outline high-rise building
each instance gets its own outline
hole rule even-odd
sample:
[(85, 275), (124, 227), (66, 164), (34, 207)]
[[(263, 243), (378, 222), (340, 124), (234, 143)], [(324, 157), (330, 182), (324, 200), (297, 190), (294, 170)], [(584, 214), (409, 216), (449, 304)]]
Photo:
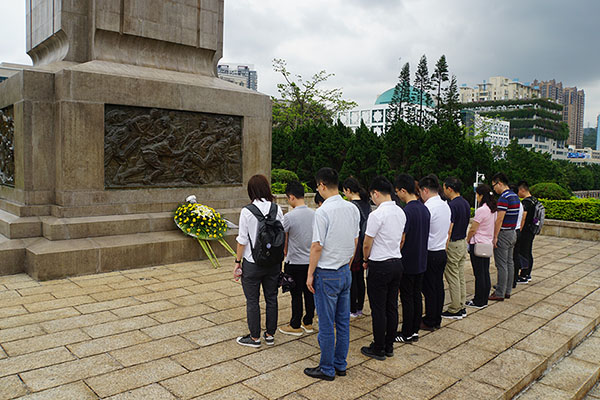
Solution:
[(540, 96), (543, 98), (548, 98), (553, 100), (564, 106), (563, 113), (563, 121), (569, 125), (570, 134), (568, 144), (578, 148), (583, 146), (583, 127), (584, 115), (585, 95), (583, 90), (577, 90), (577, 87), (563, 87), (563, 82), (557, 82), (554, 80), (543, 81), (539, 82), (535, 79), (533, 84), (539, 86), (540, 90)]
[(570, 87), (568, 88), (564, 88), (563, 95), (563, 119), (569, 126), (569, 137), (568, 144), (579, 148), (583, 147), (583, 129), (585, 98), (585, 94), (583, 90), (577, 90), (577, 87)]
[(500, 76), (496, 76), (484, 81), (476, 86), (470, 87), (464, 84), (459, 88), (460, 92), (460, 99), (462, 103), (479, 102), (503, 100), (512, 100), (538, 98), (540, 97), (539, 89), (528, 83), (522, 83), (517, 79), (512, 80), (508, 78)]
[(596, 150), (600, 150), (600, 113), (597, 118), (597, 131), (596, 146)]
[(234, 64), (230, 63), (228, 64), (218, 64), (217, 69), (218, 77), (229, 82), (257, 91), (258, 89), (258, 83), (257, 72), (252, 64)]

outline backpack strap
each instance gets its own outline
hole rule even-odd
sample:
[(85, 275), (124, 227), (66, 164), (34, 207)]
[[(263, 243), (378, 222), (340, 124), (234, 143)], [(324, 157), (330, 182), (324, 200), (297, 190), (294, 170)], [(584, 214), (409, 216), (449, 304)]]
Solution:
[(271, 204), (269, 212), (267, 216), (268, 219), (272, 220), (276, 220), (277, 214), (278, 208), (277, 210), (277, 205), (273, 202), (271, 202)]
[(259, 222), (265, 219), (265, 217), (258, 207), (257, 206), (253, 204), (250, 204), (245, 207), (246, 208), (259, 220)]

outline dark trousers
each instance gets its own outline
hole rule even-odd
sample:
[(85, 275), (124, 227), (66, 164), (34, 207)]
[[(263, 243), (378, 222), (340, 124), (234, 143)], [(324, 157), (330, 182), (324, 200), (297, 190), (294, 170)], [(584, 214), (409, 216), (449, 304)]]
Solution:
[(488, 298), (490, 294), (491, 286), (490, 273), (489, 275), (490, 258), (479, 257), (474, 254), (474, 245), (470, 243), (469, 250), (471, 263), (475, 279), (475, 293), (473, 301), (475, 305), (479, 306), (488, 305)]
[(243, 291), (246, 298), (247, 308), (247, 319), (249, 331), (252, 338), (260, 338), (261, 325), (260, 316), (259, 298), (260, 294), (260, 286), (262, 285), (266, 306), (266, 333), (273, 336), (277, 328), (278, 308), (277, 300), (279, 276), (281, 265), (266, 267), (251, 263), (244, 259), (241, 278)]
[(533, 258), (532, 251), (533, 241), (535, 237), (533, 233), (526, 229), (525, 228), (521, 234), (521, 237), (519, 249), (519, 253), (521, 257), (522, 265), (521, 273), (521, 277), (530, 277), (533, 264)]
[(422, 292), (425, 299), (425, 315), (422, 321), (429, 327), (437, 327), (441, 325), (441, 315), (443, 308), (445, 295), (444, 290), (443, 278), (447, 257), (445, 249), (438, 251), (428, 251), (427, 268), (423, 280)]
[(419, 274), (403, 274), (400, 284), (400, 296), (402, 307), (403, 320), (402, 323), (401, 335), (408, 338), (419, 331), (422, 315), (422, 296), (421, 292), (424, 273)]
[[(312, 325), (314, 316), (315, 307), (313, 294), (308, 289), (306, 284), (308, 268), (308, 264), (304, 265), (293, 264), (285, 263), (285, 272), (291, 276), (295, 283), (294, 287), (290, 290), (291, 298), (292, 315), (290, 321), (290, 326), (296, 329), (300, 328), (301, 322), (305, 325)], [(306, 312), (303, 319), (303, 297), (304, 299), (304, 305)]]
[(368, 294), (371, 310), (374, 343), (374, 347), (376, 351), (393, 348), (393, 344), (397, 333), (398, 321), (398, 292), (403, 269), (401, 258), (382, 261), (369, 261), (367, 277), (367, 284)]
[(358, 271), (352, 271), (352, 282), (350, 296), (350, 309), (351, 313), (355, 313), (362, 310), (363, 308), (365, 296), (365, 291), (364, 270), (361, 265), (361, 267)]
[(517, 280), (519, 275), (520, 270), (522, 267), (521, 257), (519, 252), (519, 248), (521, 244), (521, 234), (520, 229), (515, 229), (516, 234), (517, 238), (513, 252), (514, 275), (513, 278), (513, 288), (515, 288), (517, 284)]

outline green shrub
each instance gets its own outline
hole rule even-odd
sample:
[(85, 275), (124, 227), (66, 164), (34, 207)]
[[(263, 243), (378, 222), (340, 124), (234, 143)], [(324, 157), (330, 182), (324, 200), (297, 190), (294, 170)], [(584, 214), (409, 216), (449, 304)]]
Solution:
[(277, 182), (284, 183), (288, 183), (292, 181), (297, 181), (299, 180), (298, 176), (295, 172), (284, 169), (273, 169), (271, 172), (271, 182), (273, 183)]
[(559, 185), (555, 183), (550, 182), (548, 183), (539, 183), (534, 185), (530, 188), (531, 194), (538, 198), (542, 199), (555, 200), (570, 200), (571, 196), (568, 190)]
[(570, 221), (596, 223), (600, 223), (600, 201), (593, 199), (554, 200), (540, 199), (545, 208), (545, 217), (548, 219), (553, 219)]
[[(271, 184), (271, 189), (273, 194), (285, 194), (285, 190), (287, 186), (287, 183), (279, 182), (275, 182)], [(312, 190), (306, 183), (302, 182), (302, 184), (304, 188), (305, 193), (310, 193), (313, 191)]]

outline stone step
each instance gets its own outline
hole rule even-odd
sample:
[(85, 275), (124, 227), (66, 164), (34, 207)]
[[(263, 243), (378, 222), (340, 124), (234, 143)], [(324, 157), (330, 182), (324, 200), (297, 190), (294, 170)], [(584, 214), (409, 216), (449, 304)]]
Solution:
[[(575, 347), (567, 352), (565, 356), (552, 365), (543, 375), (525, 390), (516, 397), (521, 400), (526, 400), (552, 398), (571, 399), (576, 400), (583, 399), (596, 385), (600, 376), (600, 331), (595, 330)], [(587, 398), (594, 400), (593, 394)], [(596, 392), (600, 395), (600, 391)]]
[(16, 239), (32, 237), (37, 237), (42, 235), (42, 224), (39, 216), (24, 217), (20, 216), (1, 210), (0, 211), (0, 234), (10, 239)]
[[(51, 241), (45, 238), (21, 239), (8, 239), (2, 235), (0, 239), (0, 275), (6, 275), (25, 272), (37, 280), (46, 280), (111, 271), (198, 260), (207, 258), (198, 242), (179, 231), (167, 231), (129, 234), (79, 239)], [(211, 246), (218, 257), (226, 257), (230, 255), (218, 242), (211, 242)], [(226, 241), (235, 249), (235, 238), (238, 230), (229, 230)]]

